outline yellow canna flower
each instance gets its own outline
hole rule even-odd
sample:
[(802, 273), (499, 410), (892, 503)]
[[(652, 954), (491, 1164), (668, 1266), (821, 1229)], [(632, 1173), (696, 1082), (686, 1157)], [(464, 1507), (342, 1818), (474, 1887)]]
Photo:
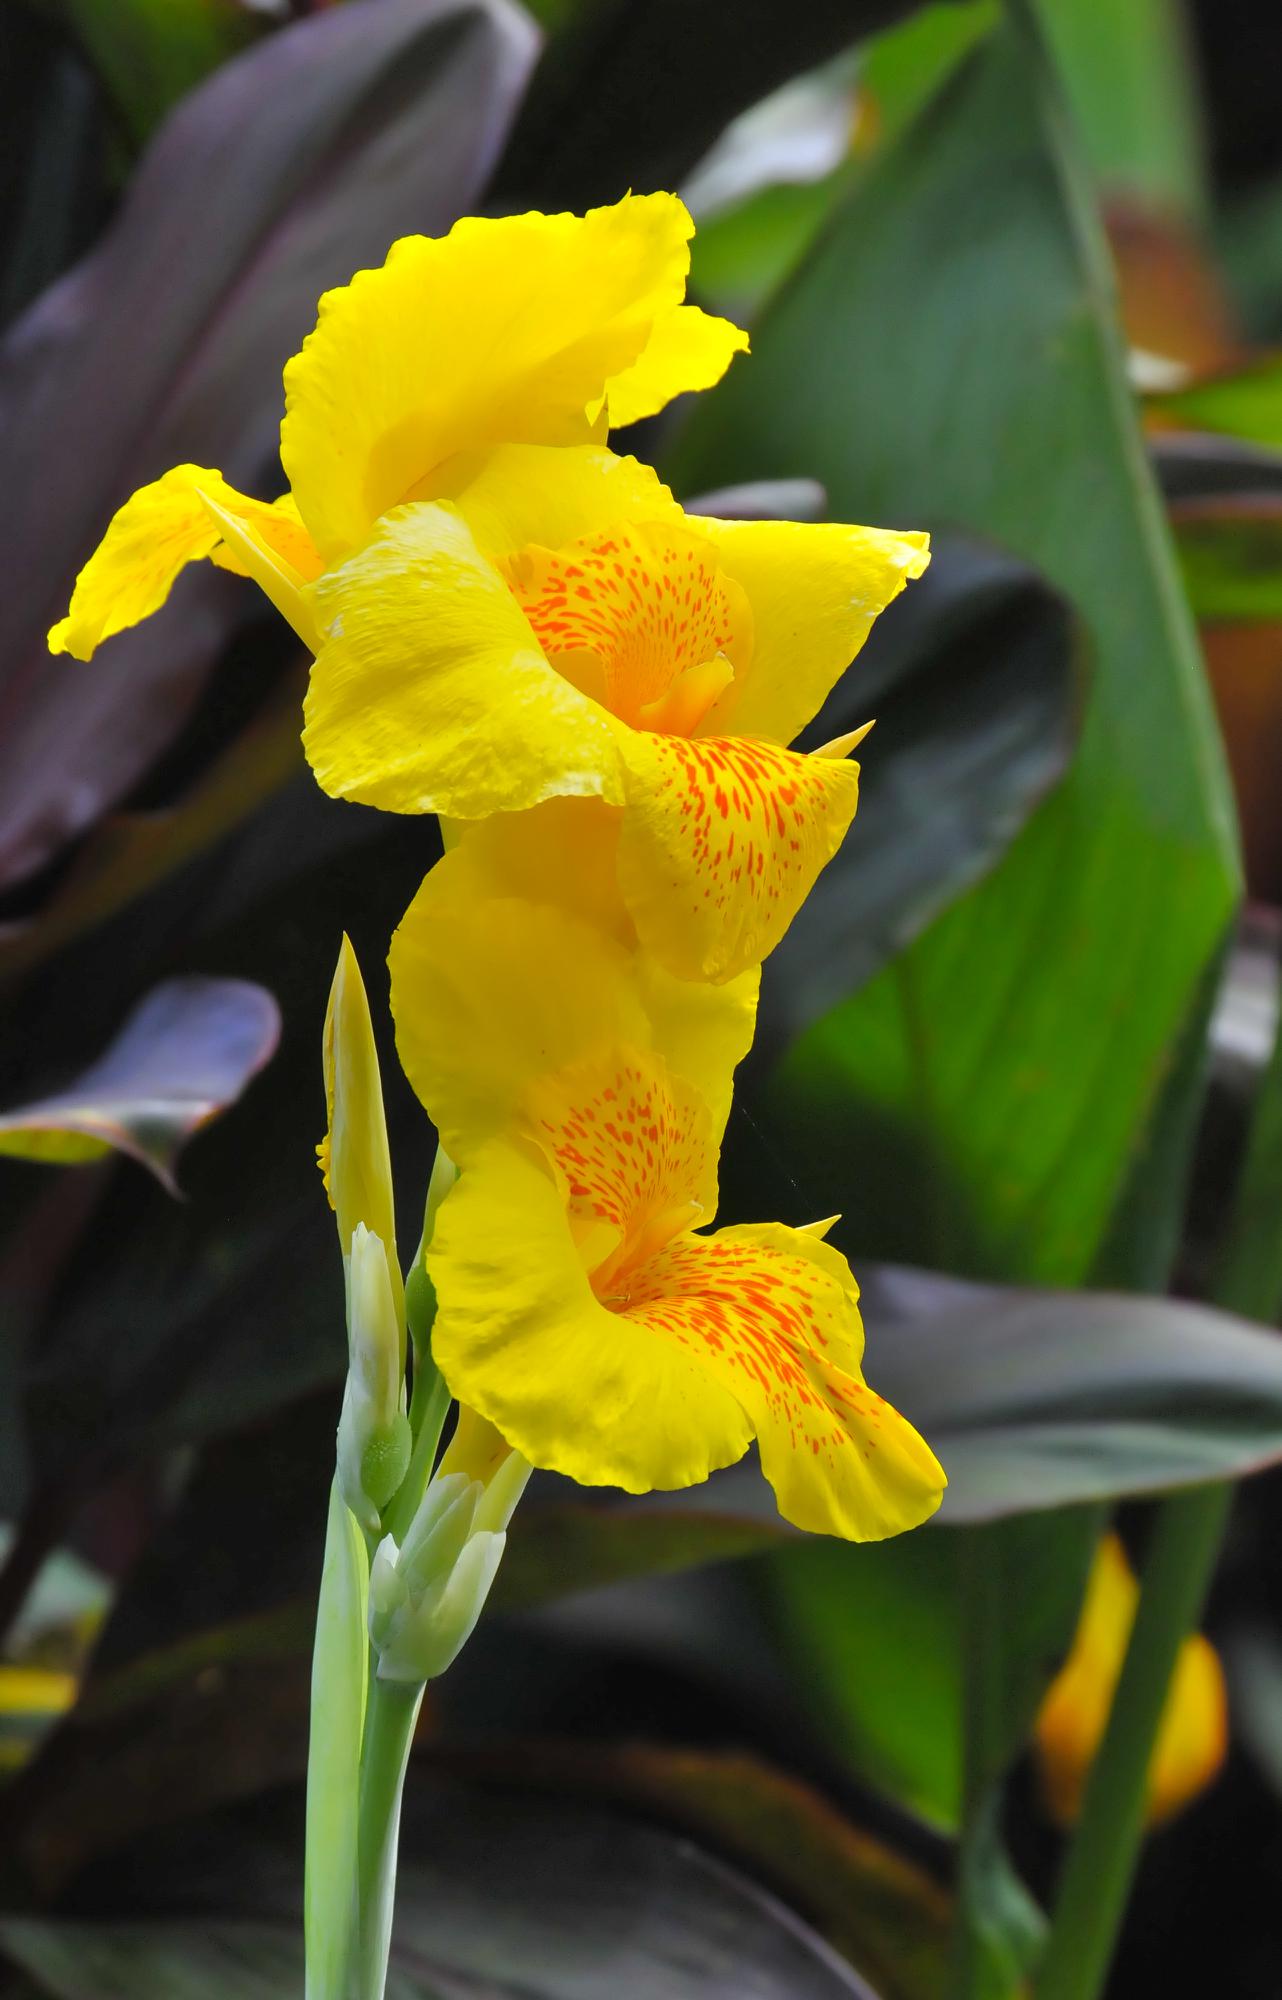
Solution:
[(718, 1145), (729, 1103), (730, 1075), (752, 1026), (736, 988), (700, 990), (701, 1010), (668, 1004), (678, 982), (647, 983), (643, 961), (565, 909), (479, 894), (484, 875), (464, 845), (433, 870), (392, 951), (400, 1046), (411, 1078), (464, 1170), (440, 1209), (426, 1262), (438, 1298), (432, 1354), (452, 1392), (533, 1464), (634, 1492), (688, 1486), (741, 1457), (755, 1435), (782, 1513), (800, 1527), (870, 1540), (914, 1526), (935, 1510), (945, 1482), (940, 1465), (912, 1427), (863, 1383), (857, 1286), (844, 1260), (814, 1232), (769, 1225), (698, 1233), (716, 1214)]
[(450, 1159), (466, 1168), (483, 1142), (505, 1129), (522, 1097), (541, 1077), (578, 1059), (585, 1049), (621, 1042), (662, 1048), (676, 1070), (697, 1080), (718, 1138), (729, 1114), (733, 1073), (753, 1041), (760, 973), (757, 966), (721, 987), (677, 980), (640, 949), (615, 892), (610, 854), (594, 843), (592, 802), (566, 799), (521, 816), (515, 828), (498, 818), (480, 825), (432, 868), (397, 931), (390, 951), (391, 997), (401, 1065), (435, 1123)]
[(50, 649), (88, 659), (101, 641), (157, 610), (184, 564), (202, 556), (256, 580), (316, 656), (304, 740), (319, 781), (331, 793), (387, 809), (476, 820), (568, 796), (598, 800), (595, 840), (613, 856), (616, 881), (645, 947), (683, 979), (728, 980), (769, 953), (842, 838), (857, 805), (858, 767), (844, 760), (853, 738), (804, 758), (787, 749), (860, 647), (875, 617), (928, 562), (926, 536), (845, 526), (713, 521), (687, 517), (652, 471), (603, 448), (607, 428), (656, 411), (679, 392), (711, 386), (747, 342), (740, 329), (683, 304), (692, 222), (674, 195), (636, 196), (586, 215), (463, 220), (444, 239), (404, 238), (381, 267), (322, 299), (317, 327), (288, 366), (281, 452), (290, 490), (272, 505), (244, 496), (208, 468), (181, 465), (128, 500), (78, 579), (69, 613), (49, 634)]
[(302, 586), (363, 543), (381, 516), (408, 498), (434, 495), (434, 475), (457, 454), (512, 441), (577, 444), (660, 409), (677, 393), (711, 386), (748, 341), (740, 329), (683, 304), (693, 223), (677, 197), (651, 193), (579, 216), (531, 214), (501, 219), (463, 218), (443, 239), (405, 238), (393, 246), (385, 263), (322, 297), (316, 328), (286, 368), (281, 456), (290, 491), (271, 506), (240, 494), (211, 469), (179, 466), (126, 501), (78, 579), (70, 610), (49, 635), (50, 649), (88, 659), (103, 640), (157, 611), (185, 563), (205, 557), (256, 579), (309, 645), (315, 640)]
[(858, 803), (858, 767), (844, 758), (857, 736), (804, 756), (788, 749), (862, 645), (877, 615), (929, 561), (926, 536), (842, 525), (720, 521), (687, 516), (650, 469), (602, 450), (512, 445), (455, 460), (435, 498), (393, 509), (363, 546), (305, 592), (319, 640), (306, 709), (305, 748), (321, 785), (331, 793), (397, 812), (435, 812), (464, 821), (523, 812), (555, 797), (598, 801), (591, 841), (613, 856), (617, 886), (643, 945), (680, 978), (726, 980), (768, 955), (841, 840)]
[[(1090, 1769), (1102, 1739), (1133, 1626), (1139, 1589), (1116, 1534), (1103, 1537), (1096, 1554), (1076, 1635), (1069, 1656), (1046, 1696), (1036, 1723), (1036, 1745), (1044, 1795), (1051, 1814), (1060, 1824), (1071, 1825), (1079, 1815)], [(1202, 1635), (1192, 1635), (1181, 1647), (1156, 1742), (1148, 1779), (1147, 1818), (1154, 1825), (1176, 1814), (1210, 1783), (1221, 1766), (1227, 1749), (1227, 1699), (1223, 1673), (1216, 1651)]]

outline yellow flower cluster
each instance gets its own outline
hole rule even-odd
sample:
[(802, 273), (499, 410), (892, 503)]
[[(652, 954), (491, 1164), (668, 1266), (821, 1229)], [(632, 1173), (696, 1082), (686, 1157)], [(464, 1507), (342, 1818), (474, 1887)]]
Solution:
[(709, 1233), (734, 1069), (753, 1035), (759, 970), (844, 835), (858, 798), (852, 737), (805, 756), (790, 749), (889, 602), (928, 562), (925, 536), (857, 527), (688, 517), (650, 467), (608, 449), (608, 433), (716, 381), (747, 340), (741, 331), (684, 303), (692, 223), (677, 198), (652, 194), (587, 214), (462, 221), (444, 239), (400, 241), (383, 265), (322, 298), (317, 326), (286, 369), (281, 454), (290, 489), (271, 505), (241, 496), (214, 471), (183, 465), (133, 496), (110, 524), (49, 644), (79, 656), (160, 606), (184, 563), (204, 556), (256, 580), (314, 653), (303, 742), (326, 791), (391, 811), (443, 815), (448, 845), (397, 931), (390, 962), (400, 1058), (462, 1176), (442, 1206), (426, 1261), (438, 1300), (432, 1352), (452, 1392), (535, 1464), (631, 1491), (683, 1487), (740, 1458), (754, 1436), (783, 1513), (800, 1526), (864, 1540), (914, 1526), (938, 1505), (944, 1474), (913, 1428), (864, 1384), (856, 1282), (819, 1228), (735, 1227)]

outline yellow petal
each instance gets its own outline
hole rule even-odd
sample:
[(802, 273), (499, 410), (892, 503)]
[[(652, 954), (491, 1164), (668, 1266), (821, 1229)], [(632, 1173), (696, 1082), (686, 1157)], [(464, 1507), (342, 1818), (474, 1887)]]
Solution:
[[(721, 575), (710, 542), (683, 525), (641, 520), (616, 522), (558, 548), (528, 546), (504, 563), (504, 573), (546, 656), (568, 677), (629, 725), (658, 729), (675, 727), (676, 717), (668, 713), (682, 683), (724, 654), (728, 664), (749, 653), (751, 623), (742, 592)], [(724, 683), (719, 676), (708, 692), (711, 699)]]
[(659, 411), (678, 394), (710, 388), (722, 377), (736, 353), (749, 350), (748, 334), (725, 319), (710, 315), (693, 306), (682, 305), (658, 320), (646, 346), (634, 364), (611, 379), (606, 397), (610, 427), (623, 427)]
[[(321, 572), (323, 565), (313, 542), (302, 522), (293, 495), (287, 492), (253, 516), (259, 539), (303, 581), (313, 581)], [(250, 574), (239, 554), (225, 544), (213, 551), (212, 559), (217, 566), (239, 575)]]
[(304, 748), (325, 791), (395, 812), (438, 812), (465, 819), (524, 808), (552, 796), (584, 794), (619, 799), (621, 792), (612, 720), (550, 667), (507, 587), (452, 507), (417, 503), (387, 514), (364, 549), (324, 574), (309, 593), (323, 635), (305, 705)]
[(214, 470), (183, 464), (133, 494), (114, 516), (100, 544), (78, 576), (67, 616), (48, 635), (49, 651), (88, 660), (105, 639), (144, 620), (163, 605), (179, 573), (188, 562), (209, 556), (221, 541), (221, 532), (204, 503), (205, 495), (273, 547), (275, 537), (291, 534), (278, 509), (237, 492)]
[(945, 1478), (929, 1449), (906, 1422), (866, 1387), (859, 1373), (861, 1334), (853, 1283), (842, 1259), (815, 1238), (777, 1227), (724, 1231), (709, 1239), (683, 1233), (619, 1273), (601, 1298), (589, 1282), (562, 1193), (544, 1168), (513, 1144), (498, 1140), (480, 1153), (442, 1208), (428, 1262), (439, 1302), (433, 1350), (453, 1392), (481, 1412), (530, 1460), (588, 1484), (614, 1484), (635, 1492), (692, 1485), (739, 1457), (754, 1432), (783, 1514), (802, 1527), (862, 1541), (914, 1527), (937, 1506)]
[(537, 1081), (620, 1043), (656, 1048), (674, 1072), (696, 1084), (707, 1102), (716, 1140), (728, 1115), (733, 1072), (752, 1042), (758, 981), (755, 970), (721, 989), (675, 980), (637, 949), (613, 880), (616, 813), (594, 801), (567, 800), (479, 823), (431, 870), (393, 939), (390, 962), (399, 1054), (411, 1083), (441, 1130), (447, 1150), (465, 1164), (480, 1144), (509, 1124)]
[(691, 220), (675, 196), (652, 193), (586, 214), (461, 219), (444, 239), (407, 238), (394, 245), (385, 263), (321, 299), (317, 327), (285, 370), (286, 408), (280, 448), (288, 479), (315, 542), (328, 561), (360, 544), (379, 515), (408, 498), (433, 469), (457, 452), (508, 442), (567, 444), (590, 442), (589, 408), (642, 353), (657, 321), (670, 315), (683, 298)]
[(499, 1140), (481, 1153), (443, 1203), (426, 1261), (439, 1300), (432, 1351), (453, 1394), (488, 1418), (528, 1460), (589, 1485), (615, 1485), (633, 1493), (690, 1486), (743, 1455), (752, 1431), (740, 1404), (696, 1355), (665, 1335), (625, 1320), (596, 1300), (570, 1232), (562, 1199), (546, 1164)]
[[(1036, 1722), (1036, 1742), (1044, 1796), (1054, 1819), (1070, 1826), (1079, 1815), (1089, 1773), (1103, 1737), (1128, 1645), (1138, 1601), (1138, 1586), (1116, 1534), (1102, 1538), (1092, 1568), (1078, 1628), (1068, 1657), (1048, 1692)], [(1217, 1774), (1227, 1749), (1227, 1700), (1222, 1669), (1216, 1652), (1201, 1635), (1192, 1635), (1180, 1648), (1150, 1765), (1146, 1812), (1150, 1825), (1168, 1818), (1192, 1800)]]
[(637, 1273), (623, 1315), (630, 1325), (660, 1334), (693, 1354), (739, 1400), (758, 1440), (763, 1472), (774, 1488), (781, 1514), (800, 1528), (860, 1541), (878, 1540), (917, 1526), (936, 1510), (946, 1483), (942, 1467), (911, 1424), (866, 1386), (860, 1371), (863, 1339), (855, 1282), (843, 1257), (814, 1235), (774, 1224), (678, 1237)]
[(858, 794), (857, 764), (802, 756), (765, 742), (736, 738), (682, 738), (621, 731), (619, 742), (627, 773), (627, 798), (619, 844), (619, 882), (643, 945), (677, 977), (722, 981), (763, 960), (779, 941), (826, 862), (834, 855), (855, 812)]
[(724, 571), (741, 586), (752, 609), (754, 636), (752, 660), (708, 717), (705, 727), (710, 734), (733, 733), (788, 744), (813, 716), (861, 648), (878, 614), (929, 564), (928, 537), (865, 527), (768, 521), (722, 522), (702, 518), (692, 522), (712, 541)]
[(684, 524), (684, 513), (652, 468), (631, 457), (620, 457), (599, 446), (569, 447), (515, 444), (457, 455), (441, 468), (421, 497), (451, 502), (467, 522), (483, 552), (497, 563), (531, 543), (556, 548), (619, 521), (643, 520)]
[(458, 1411), (456, 1427), (437, 1470), (436, 1477), (446, 1477), (461, 1472), (469, 1479), (487, 1485), (510, 1454), (511, 1447), (491, 1423), (463, 1404)]
[(463, 843), (433, 867), (393, 938), (390, 956), (392, 1004), (402, 1067), (439, 1131), (447, 1151), (465, 1170), (481, 1145), (513, 1122), (534, 1084), (603, 1047), (649, 1041), (649, 1027), (626, 949), (568, 911), (509, 897), (476, 895), (479, 881)]
[(672, 1073), (662, 1056), (652, 1050), (621, 1045), (595, 1052), (572, 1066), (540, 1080), (528, 1093), (514, 1129), (538, 1146), (554, 1167), (576, 1243), (598, 1292), (618, 1266), (648, 1257), (677, 1232), (713, 1219), (717, 1202), (717, 1149), (707, 1108), (695, 1086)]

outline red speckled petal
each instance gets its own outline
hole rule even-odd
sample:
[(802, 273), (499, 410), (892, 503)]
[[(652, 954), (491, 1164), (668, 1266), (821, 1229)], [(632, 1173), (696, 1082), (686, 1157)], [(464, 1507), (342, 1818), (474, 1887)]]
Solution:
[(546, 655), (579, 686), (624, 720), (637, 725), (643, 710), (662, 699), (682, 676), (728, 652), (746, 653), (749, 621), (742, 591), (719, 573), (715, 553), (706, 539), (681, 527), (652, 521), (617, 525), (555, 550), (525, 548), (505, 565), (509, 582)]
[(785, 1517), (804, 1529), (871, 1541), (915, 1526), (936, 1510), (946, 1479), (932, 1452), (908, 1422), (865, 1385), (860, 1370), (863, 1340), (855, 1283), (841, 1254), (814, 1236), (777, 1225), (722, 1230), (710, 1238), (685, 1233), (629, 1274), (623, 1316), (648, 1332), (665, 1336), (700, 1361), (743, 1407), (758, 1437), (762, 1466)]
[(709, 1112), (695, 1088), (669, 1072), (661, 1056), (637, 1048), (613, 1052), (608, 1059), (589, 1060), (538, 1085), (527, 1098), (525, 1127), (556, 1168), (565, 1193), (573, 1231), (599, 1291), (622, 1258), (636, 1259), (681, 1229), (712, 1218), (716, 1202), (716, 1151)]
[(779, 941), (823, 867), (836, 851), (857, 807), (859, 766), (849, 761), (801, 755), (762, 741), (734, 738), (684, 738), (619, 732), (627, 796), (619, 849), (619, 882), (643, 945), (680, 978), (725, 980), (762, 961)]

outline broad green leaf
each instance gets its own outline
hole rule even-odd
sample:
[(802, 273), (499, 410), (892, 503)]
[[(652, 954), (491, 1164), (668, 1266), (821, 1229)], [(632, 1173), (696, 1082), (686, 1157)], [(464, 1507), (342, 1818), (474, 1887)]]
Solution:
[(1141, 1295), (1010, 1290), (970, 1285), (920, 1272), (864, 1270), (869, 1379), (928, 1436), (951, 1478), (939, 1518), (960, 1523), (1243, 1476), (1282, 1458), (1282, 1346), (1272, 1334), (1217, 1309)]
[(764, 1551), (790, 1538), (792, 1532), (770, 1507), (760, 1517), (677, 1506), (656, 1509), (637, 1502), (595, 1508), (586, 1504), (534, 1502), (517, 1514), (491, 1600), (496, 1608), (522, 1608), (637, 1576), (669, 1574), (710, 1562), (732, 1559)]
[(1190, 29), (1181, 0), (1041, 0), (1037, 0), (1041, 23), (1062, 78), (1088, 162), (1106, 191), (1140, 199), (1160, 212), (1198, 215), (1205, 204), (1203, 145), (1196, 82), (1189, 46)]
[(320, 293), (383, 258), (392, 239), (411, 230), (439, 233), (476, 202), (501, 146), (534, 53), (534, 29), (517, 10), (473, 0), (374, 0), (326, 9), (271, 36), (187, 96), (144, 155), (113, 225), (95, 252), (34, 303), (8, 333), (0, 408), (8, 446), (6, 556), (25, 586), (0, 598), (0, 678), (6, 721), (0, 745), (0, 881), (26, 876), (126, 794), (180, 727), (228, 639), (262, 617), (261, 598), (212, 571), (183, 580), (166, 609), (137, 632), (119, 636), (92, 675), (48, 656), (44, 633), (65, 608), (74, 575), (133, 487), (184, 461), (216, 466), (241, 487), (269, 496), (280, 490), (277, 444), (283, 365), (312, 327)]
[(178, 1153), (189, 1138), (231, 1104), (274, 1053), (280, 1031), (280, 1013), (270, 993), (246, 981), (187, 978), (169, 981), (153, 990), (135, 1009), (106, 1053), (70, 1085), (54, 1094), (0, 1115), (0, 1153), (50, 1163), (84, 1163), (116, 1149), (149, 1168), (171, 1192), (177, 1192), (174, 1174)]
[(1271, 451), (1282, 449), (1282, 353), (1269, 350), (1235, 370), (1208, 376), (1177, 389), (1151, 395), (1146, 399), (1148, 407), (1165, 418), (1190, 430), (1222, 434)]
[(800, 739), (803, 748), (823, 744), (876, 717), (876, 728), (861, 753), (861, 808), (835, 859), (825, 868), (790, 931), (774, 973), (764, 980), (758, 1047), (773, 1054), (881, 968), (938, 913), (994, 865), (1069, 765), (1078, 737), (1087, 681), (1081, 634), (1062, 598), (1025, 566), (988, 544), (948, 535), (936, 538), (930, 568), (874, 630), (856, 663)]
[(869, 46), (859, 74), (874, 114), (876, 139), (883, 144), (896, 139), (933, 96), (956, 66), (997, 23), (1001, 12), (1000, 0), (970, 0), (963, 6), (948, 0), (925, 8), (879, 36)]
[(843, 1759), (860, 1778), (941, 1830), (955, 1830), (961, 1823), (965, 1749), (965, 1653), (968, 1640), (967, 1595), (980, 1580), (989, 1586), (992, 1706), (978, 1745), (983, 1781), (990, 1782), (1023, 1744), (1040, 1699), (1072, 1637), (1093, 1539), (1095, 1510), (1066, 1510), (1049, 1521), (1016, 1521), (985, 1529), (916, 1534), (852, 1550), (805, 1538), (770, 1560), (768, 1575), (781, 1638), (819, 1695), (822, 1717)]
[(823, 1161), (821, 1206), (858, 1216), (862, 1249), (981, 1274), (1071, 1282), (1088, 1271), (1202, 972), (1226, 924), (1238, 884), (1231, 804), (1201, 661), (1126, 387), (1105, 255), (1059, 97), (1036, 37), (1022, 15), (1000, 30), (864, 182), (754, 335), (754, 354), (697, 409), (674, 470), (687, 483), (808, 474), (825, 483), (835, 517), (985, 532), (1031, 563), (1075, 606), (1092, 644), (1094, 671), (1080, 750), (1067, 780), (1035, 816), (997, 870), (868, 985), (800, 1039), (782, 1067), (770, 1099), (775, 1135), (790, 1159)]

